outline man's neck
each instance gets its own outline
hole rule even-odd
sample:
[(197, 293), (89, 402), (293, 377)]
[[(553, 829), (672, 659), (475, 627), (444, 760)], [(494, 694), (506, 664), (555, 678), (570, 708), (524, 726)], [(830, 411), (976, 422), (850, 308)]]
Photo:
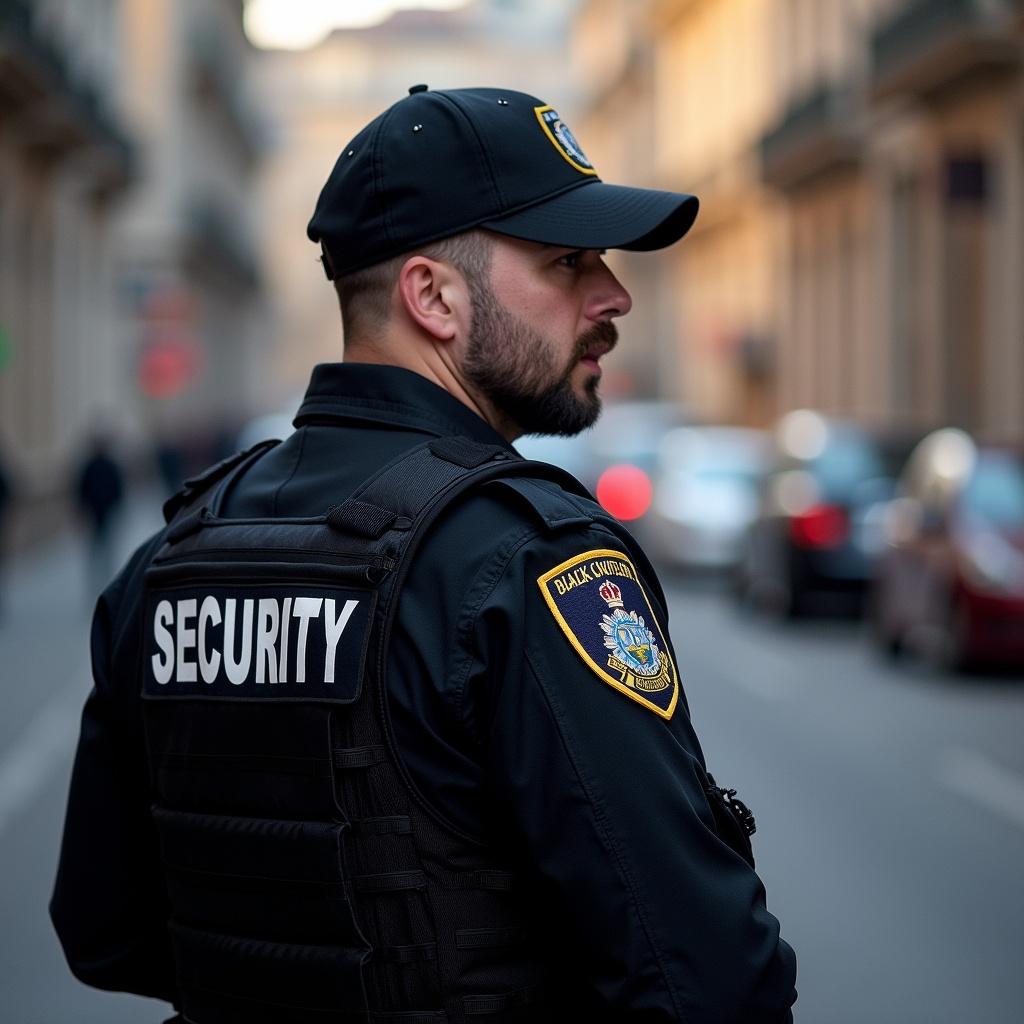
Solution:
[(507, 441), (512, 442), (523, 432), (506, 417), (502, 415), (486, 397), (463, 380), (457, 369), (446, 360), (441, 358), (432, 359), (416, 358), (414, 354), (397, 353), (389, 347), (367, 343), (349, 344), (345, 347), (343, 362), (394, 366), (414, 372), (442, 388), (479, 416)]

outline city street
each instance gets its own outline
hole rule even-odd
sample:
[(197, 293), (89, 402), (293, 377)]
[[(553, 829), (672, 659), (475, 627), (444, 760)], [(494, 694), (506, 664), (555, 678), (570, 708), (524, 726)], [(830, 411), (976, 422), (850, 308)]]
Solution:
[[(797, 1021), (807, 1024), (1013, 1024), (1021, 1019), (1024, 883), (1024, 680), (1001, 676), (946, 679), (918, 666), (883, 663), (867, 646), (856, 623), (816, 621), (789, 626), (739, 613), (714, 586), (686, 584), (670, 577), (671, 631), (685, 687), (710, 767), (722, 785), (735, 786), (758, 817), (755, 851), (772, 908), (799, 957)], [(0, 719), (0, 986), (4, 1024), (156, 1024), (167, 1016), (163, 1004), (88, 990), (69, 976), (46, 915), (79, 710), (89, 685), (86, 649), (89, 615), (82, 550), (70, 535), (6, 566), (0, 635), (5, 713)], [(156, 502), (136, 502), (120, 544), (120, 556), (159, 520)]]

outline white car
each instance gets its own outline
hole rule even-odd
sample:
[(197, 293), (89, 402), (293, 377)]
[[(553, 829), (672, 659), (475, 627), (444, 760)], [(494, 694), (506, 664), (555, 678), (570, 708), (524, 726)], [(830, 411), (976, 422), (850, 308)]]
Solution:
[(757, 514), (757, 484), (765, 468), (768, 440), (762, 431), (736, 427), (682, 427), (666, 433), (659, 448), (653, 479), (653, 503), (649, 518), (654, 555), (679, 566), (719, 569), (731, 568), (739, 560), (745, 531)]

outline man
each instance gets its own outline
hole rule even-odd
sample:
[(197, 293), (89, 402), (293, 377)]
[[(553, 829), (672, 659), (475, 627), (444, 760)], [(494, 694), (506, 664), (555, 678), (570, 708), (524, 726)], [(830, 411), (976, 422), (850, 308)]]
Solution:
[(751, 865), (742, 812), (708, 777), (682, 694), (659, 583), (636, 544), (568, 477), (519, 459), (508, 443), (525, 432), (575, 434), (598, 418), (600, 360), (617, 342), (614, 320), (630, 311), (630, 296), (601, 259), (604, 248), (655, 249), (681, 238), (697, 215), (694, 197), (604, 185), (556, 111), (523, 93), (489, 89), (431, 92), (419, 85), (361, 132), (339, 156), (308, 228), (341, 299), (346, 363), (317, 367), (290, 439), (215, 469), (170, 504), (171, 527), (142, 548), (99, 602), (92, 641), (96, 688), (87, 703), (52, 914), (73, 970), (86, 983), (168, 998), (194, 1024), (233, 1021), (592, 1021), (789, 1022), (796, 968)]

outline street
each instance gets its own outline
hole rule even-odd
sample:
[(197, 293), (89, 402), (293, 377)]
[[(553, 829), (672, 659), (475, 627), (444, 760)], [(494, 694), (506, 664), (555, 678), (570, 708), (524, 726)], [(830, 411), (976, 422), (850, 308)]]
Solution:
[[(1005, 676), (943, 678), (920, 666), (884, 663), (865, 642), (858, 623), (826, 620), (787, 625), (741, 614), (715, 586), (690, 583), (669, 576), (672, 642), (709, 767), (722, 785), (734, 786), (758, 818), (755, 850), (770, 904), (799, 960), (797, 1019), (802, 1024), (1014, 1024), (1021, 1019), (1024, 885), (1024, 680)], [(68, 535), (7, 565), (3, 576), (4, 610), (0, 625), (5, 713), (0, 720), (0, 983), (4, 1024), (155, 1024), (170, 1014), (162, 1003), (91, 991), (68, 973), (47, 915), (80, 705), (88, 690), (87, 634), (90, 610), (84, 579), (84, 554)], [(156, 501), (135, 502), (119, 544), (119, 559), (159, 521)]]

